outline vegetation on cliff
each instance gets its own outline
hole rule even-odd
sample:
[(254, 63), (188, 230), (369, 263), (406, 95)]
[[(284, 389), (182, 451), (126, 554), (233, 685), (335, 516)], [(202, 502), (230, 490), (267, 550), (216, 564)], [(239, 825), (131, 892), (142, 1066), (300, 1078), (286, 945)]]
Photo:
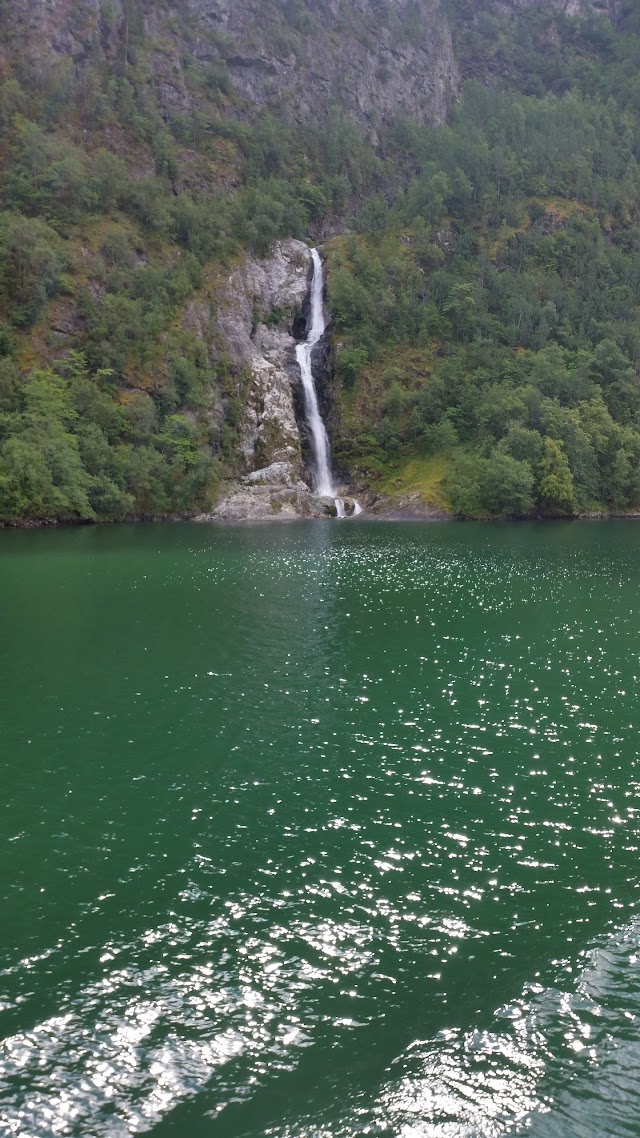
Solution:
[[(264, 256), (277, 236), (303, 236), (317, 219), (342, 210), (349, 198), (375, 184), (383, 163), (338, 107), (320, 127), (311, 126), (302, 134), (267, 112), (252, 112), (232, 88), (224, 58), (231, 46), (220, 40), (218, 58), (203, 68), (187, 55), (181, 75), (185, 85), (182, 101), (168, 116), (149, 65), (158, 45), (143, 36), (142, 4), (128, 0), (121, 21), (114, 15), (108, 54), (96, 36), (81, 69), (66, 55), (32, 59), (15, 45), (4, 61), (0, 95), (3, 160), (0, 178), (0, 519), (102, 520), (195, 511), (210, 503), (220, 476), (235, 471), (245, 377), (212, 335), (207, 343), (190, 332), (184, 308), (211, 274), (227, 271), (244, 249)], [(171, 36), (175, 17), (167, 10), (164, 31)], [(182, 35), (190, 32), (186, 12)]]
[[(103, 3), (102, 33), (79, 68), (69, 54), (34, 60), (16, 48), (5, 54), (0, 85), (0, 522), (36, 518), (85, 521), (197, 511), (210, 501), (220, 477), (234, 471), (246, 383), (215, 337), (197, 338), (184, 315), (192, 297), (247, 248), (262, 256), (278, 236), (310, 237), (328, 222), (348, 233), (327, 245), (337, 376), (336, 452), (341, 465), (375, 487), (401, 488), (408, 463), (429, 461), (432, 499), (468, 516), (566, 515), (600, 507), (625, 510), (640, 504), (640, 225), (640, 18), (630, 10), (617, 30), (605, 18), (574, 20), (536, 6), (515, 18), (487, 5), (448, 0), (457, 58), (467, 81), (463, 100), (446, 127), (434, 130), (399, 116), (367, 132), (338, 105), (320, 122), (296, 119), (286, 105), (252, 108), (232, 84), (227, 63), (233, 45), (220, 34), (206, 66), (189, 46), (189, 16), (181, 11), (181, 97), (168, 111), (150, 61), (172, 36), (176, 14), (168, 7), (150, 42), (138, 0), (127, 0), (121, 17)], [(295, 49), (296, 37), (313, 35), (314, 4), (281, 5), (277, 33)]]
[(402, 473), (412, 455), (438, 456), (439, 481), (428, 489), (433, 500), (465, 516), (567, 515), (604, 508), (620, 512), (640, 504), (640, 248), (639, 243), (640, 153), (639, 21), (632, 14), (618, 33), (604, 20), (574, 21), (536, 10), (523, 14), (517, 24), (489, 12), (467, 24), (463, 3), (457, 5), (460, 57), (469, 73), (464, 100), (448, 127), (435, 132), (400, 123), (385, 142), (400, 167), (411, 154), (414, 172), (388, 201), (374, 194), (359, 209), (360, 233), (337, 241), (331, 253), (331, 302), (334, 315), (343, 414), (338, 444), (341, 461), (386, 491), (403, 488)]

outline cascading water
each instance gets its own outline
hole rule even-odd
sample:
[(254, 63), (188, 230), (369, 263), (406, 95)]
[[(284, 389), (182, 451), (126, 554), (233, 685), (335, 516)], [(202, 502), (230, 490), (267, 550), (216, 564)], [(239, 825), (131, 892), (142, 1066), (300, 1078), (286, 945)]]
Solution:
[[(330, 497), (335, 501), (337, 517), (347, 517), (343, 499), (337, 496), (332, 476), (330, 449), (326, 429), (320, 414), (312, 369), (311, 355), (314, 347), (324, 334), (326, 327), (323, 302), (324, 278), (322, 262), (317, 249), (311, 248), (313, 274), (311, 284), (311, 324), (306, 340), (296, 346), (296, 357), (300, 368), (303, 388), (305, 412), (310, 434), (314, 490), (321, 497)], [(355, 500), (352, 516), (361, 512), (361, 508)]]

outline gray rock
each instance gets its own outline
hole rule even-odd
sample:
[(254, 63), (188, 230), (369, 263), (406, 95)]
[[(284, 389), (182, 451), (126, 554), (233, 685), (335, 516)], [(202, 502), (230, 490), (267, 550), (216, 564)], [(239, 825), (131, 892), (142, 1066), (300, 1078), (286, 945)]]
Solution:
[(362, 505), (357, 500), (350, 496), (344, 496), (342, 497), (346, 517), (350, 518), (356, 515), (356, 506), (359, 505), (362, 512)]
[(427, 504), (419, 494), (413, 493), (412, 494), (389, 497), (383, 496), (373, 498), (365, 503), (365, 508), (368, 516), (377, 518), (381, 520), (399, 520), (438, 521), (451, 520), (452, 514), (447, 510)]
[(327, 516), (323, 503), (312, 494), (309, 488), (302, 483), (298, 483), (295, 487), (259, 485), (232, 484), (223, 495), (212, 512), (198, 517), (196, 521), (241, 521), (288, 520), (307, 517), (323, 517)]
[(335, 499), (325, 496), (316, 498), (316, 501), (323, 514), (326, 516), (337, 517), (337, 509)]
[(298, 477), (296, 466), (289, 462), (276, 462), (265, 468), (254, 471), (245, 476), (242, 481), (246, 485), (274, 486), (286, 489), (291, 489), (301, 492), (309, 492), (309, 487)]
[[(336, 0), (319, 0), (301, 10), (302, 20), (292, 19), (275, 0), (180, 0), (170, 7), (147, 0), (143, 5), (145, 45), (163, 113), (169, 118), (191, 112), (194, 100), (193, 85), (187, 82), (186, 68), (193, 61), (204, 70), (223, 57), (233, 86), (242, 97), (260, 108), (277, 106), (295, 119), (327, 117), (335, 105), (339, 105), (374, 135), (379, 124), (404, 113), (426, 122), (442, 123), (459, 87), (458, 71), (453, 57), (450, 30), (439, 0), (387, 0), (384, 6), (375, 0), (350, 0), (347, 6)], [(80, 68), (97, 52), (113, 59), (127, 41), (128, 6), (121, 0), (76, 0), (11, 0), (6, 6), (0, 56), (13, 52), (16, 44), (27, 59), (44, 62), (52, 55), (69, 55)]]
[[(298, 370), (295, 358), (295, 341), (290, 330), (294, 315), (300, 308), (307, 293), (311, 259), (308, 247), (303, 243), (292, 239), (276, 243), (270, 256), (261, 260), (248, 255), (231, 275), (222, 289), (217, 317), (218, 331), (232, 360), (237, 366), (247, 368), (251, 374), (241, 431), (240, 456), (247, 471), (275, 463), (301, 463), (300, 438), (295, 414), (292, 389)], [(274, 311), (286, 314), (280, 326), (268, 327), (264, 323)]]
[(306, 24), (293, 28), (278, 5), (259, 0), (238, 0), (232, 5), (225, 0), (189, 0), (202, 22), (226, 31), (235, 46), (227, 61), (233, 85), (245, 98), (260, 105), (279, 103), (297, 120), (326, 117), (337, 104), (375, 135), (378, 125), (404, 113), (424, 122), (441, 123), (459, 91), (459, 77), (452, 49), (450, 30), (439, 0), (388, 0), (385, 9), (375, 0), (350, 0), (348, 7), (335, 0), (319, 0), (308, 8)]
[(614, 21), (620, 17), (623, 9), (623, 0), (541, 0), (499, 0), (497, 5), (507, 10), (516, 10), (534, 6), (550, 8), (571, 17), (583, 17), (593, 15), (602, 15)]
[(85, 0), (81, 3), (71, 5), (64, 0), (11, 0), (10, 4), (3, 7), (0, 40), (0, 59), (10, 57), (17, 44), (23, 61), (37, 64), (41, 61), (49, 61), (52, 56), (68, 56), (78, 68), (83, 66), (98, 46), (103, 56), (114, 56), (119, 43), (118, 32), (124, 20), (123, 0), (111, 0), (109, 14), (100, 0)]

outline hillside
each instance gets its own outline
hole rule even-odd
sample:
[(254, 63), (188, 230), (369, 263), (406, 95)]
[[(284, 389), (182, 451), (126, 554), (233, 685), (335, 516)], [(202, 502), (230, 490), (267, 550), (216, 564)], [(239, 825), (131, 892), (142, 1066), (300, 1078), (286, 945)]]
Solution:
[(211, 509), (229, 481), (287, 457), (297, 478), (305, 471), (306, 443), (292, 363), (293, 333), (301, 334), (307, 263), (293, 240), (321, 243), (328, 263), (332, 342), (326, 349), (322, 396), (342, 477), (369, 501), (408, 497), (473, 516), (631, 509), (640, 503), (640, 415), (638, 293), (639, 20), (627, 4), (561, 0), (547, 5), (431, 0), (273, 0), (269, 3), (193, 0), (148, 4), (137, 0), (15, 1), (0, 5), (2, 166), (0, 187), (0, 520), (95, 520), (189, 514)]
[(412, 490), (465, 516), (563, 515), (632, 509), (640, 500), (638, 287), (639, 283), (637, 17), (629, 14), (617, 27), (602, 19), (567, 19), (539, 9), (522, 13), (516, 28), (496, 9), (468, 20), (469, 5), (457, 4), (456, 54), (467, 79), (464, 100), (445, 130), (407, 129), (408, 139), (397, 138), (398, 156), (412, 151), (419, 169), (387, 204), (373, 198), (361, 211), (361, 235), (347, 237), (333, 248), (332, 301), (338, 341), (337, 372), (341, 380), (343, 413), (339, 449), (344, 464), (361, 469), (365, 481), (403, 494), (408, 461), (420, 456), (424, 470)]

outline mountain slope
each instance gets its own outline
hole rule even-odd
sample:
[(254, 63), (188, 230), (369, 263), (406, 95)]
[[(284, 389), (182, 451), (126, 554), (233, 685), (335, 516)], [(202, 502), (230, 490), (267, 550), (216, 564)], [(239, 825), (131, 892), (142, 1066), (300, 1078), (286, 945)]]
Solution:
[[(394, 471), (423, 452), (458, 474), (438, 491), (463, 512), (570, 512), (605, 502), (623, 507), (637, 500), (635, 242), (638, 142), (636, 17), (628, 4), (556, 0), (542, 7), (512, 0), (470, 5), (466, 0), (268, 0), (192, 0), (147, 4), (139, 0), (17, 0), (0, 6), (0, 120), (2, 140), (0, 240), (0, 518), (102, 519), (195, 511), (212, 506), (222, 481), (274, 457), (262, 442), (247, 459), (244, 438), (261, 399), (259, 377), (227, 340), (218, 317), (229, 280), (283, 237), (317, 241), (350, 230), (355, 236), (328, 244), (336, 377), (325, 376), (327, 404), (343, 477), (389, 489)], [(598, 398), (607, 413), (608, 451), (592, 441), (592, 475), (581, 474), (567, 438), (574, 428), (533, 406), (537, 394), (571, 415)], [(519, 488), (514, 497), (460, 496), (459, 485), (476, 484), (496, 444), (518, 468), (508, 467)], [(257, 303), (255, 325), (290, 333), (300, 313), (274, 295)], [(540, 496), (546, 463), (563, 471), (556, 499)], [(525, 457), (509, 434), (516, 428), (538, 433)], [(540, 353), (553, 351), (549, 379), (531, 381)], [(477, 411), (493, 398), (505, 404), (501, 419)], [(461, 74), (475, 80), (458, 111)]]

